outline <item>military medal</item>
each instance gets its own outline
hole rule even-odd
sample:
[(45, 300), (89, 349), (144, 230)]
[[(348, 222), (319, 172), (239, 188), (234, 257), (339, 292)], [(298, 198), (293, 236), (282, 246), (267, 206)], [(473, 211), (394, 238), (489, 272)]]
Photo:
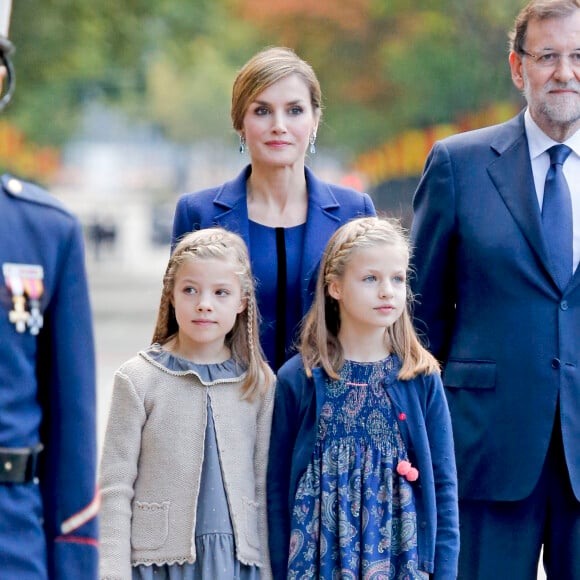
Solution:
[[(43, 324), (43, 317), (40, 310), (40, 298), (43, 293), (43, 266), (28, 264), (6, 263), (3, 266), (3, 272), (6, 283), (12, 295), (14, 309), (9, 312), (9, 321), (15, 325), (17, 333), (25, 333), (27, 326), (32, 335), (37, 335)], [(28, 299), (30, 311), (26, 311), (26, 295)]]
[(19, 334), (25, 332), (26, 328), (26, 324), (30, 315), (25, 308), (25, 301), (23, 284), (20, 278), (8, 273), (6, 266), (10, 266), (4, 263), (3, 270), (7, 285), (12, 294), (12, 298), (14, 309), (9, 312), (9, 319), (11, 323), (15, 324), (16, 330)]
[(39, 299), (43, 292), (43, 274), (42, 267), (37, 266), (36, 269), (40, 269), (40, 273), (36, 270), (29, 272), (35, 274), (35, 277), (25, 277), (23, 280), (23, 284), (25, 292), (29, 298), (30, 315), (27, 321), (27, 326), (29, 327), (31, 335), (37, 335), (42, 327), (43, 325), (43, 317), (40, 310), (40, 303)]

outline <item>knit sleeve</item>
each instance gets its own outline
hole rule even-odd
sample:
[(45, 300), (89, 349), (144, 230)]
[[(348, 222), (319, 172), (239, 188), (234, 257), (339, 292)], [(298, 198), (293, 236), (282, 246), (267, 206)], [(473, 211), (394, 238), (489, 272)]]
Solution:
[(115, 376), (111, 405), (100, 468), (101, 509), (100, 518), (100, 579), (131, 580), (131, 505), (134, 494), (134, 483), (137, 477), (137, 469), (141, 443), (141, 431), (146, 419), (144, 405), (129, 377), (118, 370)]
[(261, 574), (262, 580), (269, 580), (271, 576), (270, 562), (268, 546), (268, 535), (266, 487), (266, 478), (271, 426), (274, 402), (275, 384), (272, 377), (272, 383), (270, 387), (263, 396), (262, 404), (258, 414), (257, 435), (254, 465), (255, 470), (256, 490), (256, 499), (259, 505), (259, 519), (260, 541), (264, 565)]

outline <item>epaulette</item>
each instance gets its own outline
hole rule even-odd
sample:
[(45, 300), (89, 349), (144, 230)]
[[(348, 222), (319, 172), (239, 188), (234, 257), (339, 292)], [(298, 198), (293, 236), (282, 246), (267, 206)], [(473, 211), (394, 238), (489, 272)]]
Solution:
[(3, 191), (8, 195), (12, 197), (47, 206), (50, 206), (65, 212), (69, 213), (63, 204), (56, 198), (43, 188), (30, 182), (19, 179), (9, 174), (3, 174), (0, 181)]

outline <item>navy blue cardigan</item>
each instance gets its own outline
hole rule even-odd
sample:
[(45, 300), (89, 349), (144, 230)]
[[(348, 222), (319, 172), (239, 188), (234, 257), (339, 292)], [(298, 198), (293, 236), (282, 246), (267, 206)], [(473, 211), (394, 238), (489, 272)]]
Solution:
[[(418, 376), (410, 381), (397, 380), (385, 387), (395, 407), (399, 426), (411, 463), (418, 468), (420, 475), (414, 486), (417, 512), (419, 567), (437, 580), (448, 580), (456, 578), (459, 549), (459, 532), (457, 498), (457, 482), (450, 416), (440, 377), (436, 374)], [(271, 435), (267, 487), (270, 555), (274, 580), (286, 579), (292, 509), (298, 483), (313, 454), (321, 408), (324, 403), (326, 373), (320, 368), (313, 369), (313, 378), (307, 379), (300, 355), (295, 355), (279, 370)]]

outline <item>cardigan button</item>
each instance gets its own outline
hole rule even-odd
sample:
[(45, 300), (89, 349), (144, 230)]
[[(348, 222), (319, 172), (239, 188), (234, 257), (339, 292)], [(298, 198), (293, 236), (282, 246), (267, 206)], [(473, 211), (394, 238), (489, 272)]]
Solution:
[(558, 358), (554, 358), (551, 363), (552, 368), (557, 370), (558, 369), (560, 368), (561, 364), (560, 360)]

